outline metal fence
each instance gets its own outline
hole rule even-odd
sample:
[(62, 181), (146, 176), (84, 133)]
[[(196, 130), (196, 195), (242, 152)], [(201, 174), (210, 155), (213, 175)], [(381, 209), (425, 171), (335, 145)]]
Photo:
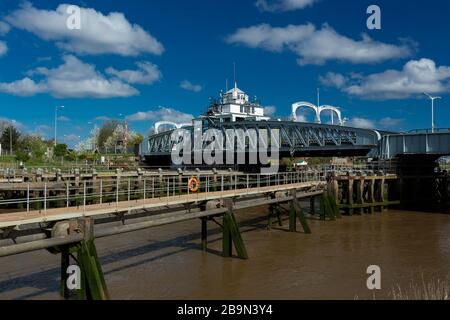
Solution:
[[(123, 201), (136, 201), (149, 199), (174, 197), (192, 194), (187, 181), (193, 176), (179, 176), (167, 177), (157, 176), (153, 177), (127, 178), (87, 180), (76, 182), (72, 180), (59, 182), (24, 183), (11, 185), (11, 189), (3, 191), (3, 198), (0, 202), (0, 212), (29, 212), (34, 210), (45, 211), (51, 208), (65, 208), (76, 207), (85, 209), (87, 205), (101, 204), (118, 205)], [(304, 172), (289, 172), (270, 175), (254, 174), (239, 174), (203, 175), (199, 174), (194, 176), (199, 182), (199, 190), (195, 193), (202, 193), (223, 192), (231, 190), (243, 190), (247, 189), (294, 184), (298, 183), (326, 181), (326, 171), (306, 171)]]

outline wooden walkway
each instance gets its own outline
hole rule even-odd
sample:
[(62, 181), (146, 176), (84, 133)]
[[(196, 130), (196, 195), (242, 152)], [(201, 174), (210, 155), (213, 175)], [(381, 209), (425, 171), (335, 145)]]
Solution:
[(199, 202), (246, 196), (297, 189), (319, 188), (325, 186), (326, 182), (320, 181), (315, 182), (306, 182), (273, 186), (212, 192), (178, 195), (166, 197), (142, 199), (129, 201), (123, 201), (90, 205), (81, 205), (77, 207), (51, 208), (46, 210), (0, 214), (0, 228), (7, 228), (16, 227), (29, 224), (65, 220), (83, 217), (88, 217), (132, 211), (146, 209), (159, 208), (169, 206), (180, 205)]

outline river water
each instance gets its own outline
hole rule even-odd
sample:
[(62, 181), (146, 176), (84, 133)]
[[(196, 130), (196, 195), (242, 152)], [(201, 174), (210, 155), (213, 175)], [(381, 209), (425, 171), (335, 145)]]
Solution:
[[(266, 230), (265, 206), (236, 214), (250, 258), (244, 261), (237, 258), (225, 259), (221, 257), (221, 230), (213, 222), (209, 222), (209, 253), (203, 253), (200, 249), (200, 221), (191, 221), (97, 240), (97, 246), (112, 299), (374, 299), (388, 299), (392, 297), (390, 293), (393, 286), (408, 287), (411, 281), (445, 279), (450, 273), (450, 215), (394, 211), (388, 211), (381, 214), (345, 217), (336, 221), (309, 220), (313, 234), (287, 233), (287, 220), (281, 228), (276, 226), (270, 231)], [(59, 258), (45, 251), (41, 251), (0, 259), (0, 299), (58, 299)], [(367, 277), (366, 270), (369, 265), (378, 265), (381, 269), (382, 290), (369, 291), (366, 286)]]

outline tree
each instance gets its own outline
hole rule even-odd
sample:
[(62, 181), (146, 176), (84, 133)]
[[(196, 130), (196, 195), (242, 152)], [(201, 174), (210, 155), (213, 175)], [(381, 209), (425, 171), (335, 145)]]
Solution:
[(38, 136), (29, 136), (27, 145), (28, 145), (31, 152), (32, 157), (36, 160), (42, 160), (47, 150), (47, 144)]
[(100, 148), (104, 148), (107, 141), (113, 134), (116, 129), (119, 125), (119, 121), (115, 120), (112, 120), (105, 122), (101, 128), (98, 134), (98, 138), (97, 145)]
[(18, 150), (17, 152), (16, 150), (16, 159), (17, 161), (26, 162), (30, 160), (30, 157), (28, 153), (22, 150)]
[(144, 136), (142, 134), (138, 133), (134, 133), (134, 134), (129, 141), (130, 141), (130, 145), (140, 145), (144, 140)]
[(67, 145), (65, 144), (57, 144), (54, 148), (54, 155), (57, 157), (63, 157), (67, 155)]
[(72, 152), (71, 150), (68, 154), (68, 159), (71, 161), (75, 161), (77, 156), (76, 152), (72, 150)]
[[(3, 129), (2, 134), (0, 138), (0, 142), (3, 150), (7, 150), (7, 152), (11, 154), (13, 150), (17, 150), (18, 140), (19, 142), (20, 134), (19, 132), (14, 126), (10, 125)], [(12, 145), (12, 149), (11, 151), (11, 147)]]

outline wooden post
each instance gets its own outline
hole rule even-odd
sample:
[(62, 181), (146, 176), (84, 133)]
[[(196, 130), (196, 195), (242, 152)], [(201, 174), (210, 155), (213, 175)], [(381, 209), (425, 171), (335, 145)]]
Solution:
[(70, 263), (69, 246), (62, 246), (61, 249), (61, 260), (60, 281), (60, 293), (61, 297), (65, 299), (69, 299), (69, 291), (67, 287), (67, 283), (68, 277), (67, 271), (69, 267)]
[[(374, 193), (375, 180), (372, 177), (369, 181), (368, 192), (368, 202), (373, 204), (375, 202)], [(375, 209), (373, 205), (372, 204), (369, 208), (369, 212), (370, 214), (374, 214), (374, 211)]]
[(289, 222), (289, 231), (292, 232), (296, 232), (297, 228), (296, 227), (296, 221), (298, 217), (304, 231), (304, 233), (309, 234), (311, 233), (311, 231), (308, 224), (303, 210), (298, 202), (297, 195), (297, 191), (294, 189), (290, 191), (290, 196), (294, 198), (293, 199), (290, 203)]
[(316, 212), (315, 207), (315, 197), (313, 196), (311, 197), (310, 198), (310, 213), (311, 215), (315, 215)]
[(99, 260), (94, 242), (94, 224), (92, 218), (84, 218), (79, 220), (79, 228), (83, 233), (84, 239), (81, 243), (77, 245), (77, 253), (79, 266), (82, 274), (82, 287), (79, 291), (79, 298), (98, 300), (104, 300), (109, 299), (109, 296), (100, 262)]
[(207, 251), (207, 217), (203, 217), (202, 219), (201, 217), (201, 233), (202, 247), (202, 251)]
[(227, 198), (226, 203), (228, 210), (223, 216), (223, 257), (232, 257), (232, 244), (233, 242), (237, 253), (238, 257), (242, 259), (248, 259), (248, 255), (236, 220), (233, 211), (233, 205), (232, 200), (228, 199)]
[[(364, 179), (362, 178), (355, 180), (356, 184), (356, 204), (363, 204), (363, 197)], [(359, 208), (355, 209), (358, 214), (362, 214), (363, 210), (362, 208)]]
[(291, 232), (295, 232), (297, 231), (296, 224), (296, 212), (294, 204), (294, 200), (291, 200), (289, 204), (289, 231)]
[(350, 216), (353, 215), (354, 211), (353, 207), (354, 203), (354, 193), (353, 189), (354, 183), (354, 179), (350, 177), (349, 176), (348, 183), (348, 204), (350, 207), (348, 210), (348, 212)]
[(273, 205), (269, 205), (269, 212), (268, 217), (267, 230), (271, 230), (272, 226), (272, 218), (274, 214), (274, 207)]
[(226, 212), (223, 216), (223, 221), (222, 225), (223, 229), (223, 239), (222, 243), (223, 257), (231, 257), (232, 255), (232, 242), (231, 233), (229, 225), (229, 220)]

